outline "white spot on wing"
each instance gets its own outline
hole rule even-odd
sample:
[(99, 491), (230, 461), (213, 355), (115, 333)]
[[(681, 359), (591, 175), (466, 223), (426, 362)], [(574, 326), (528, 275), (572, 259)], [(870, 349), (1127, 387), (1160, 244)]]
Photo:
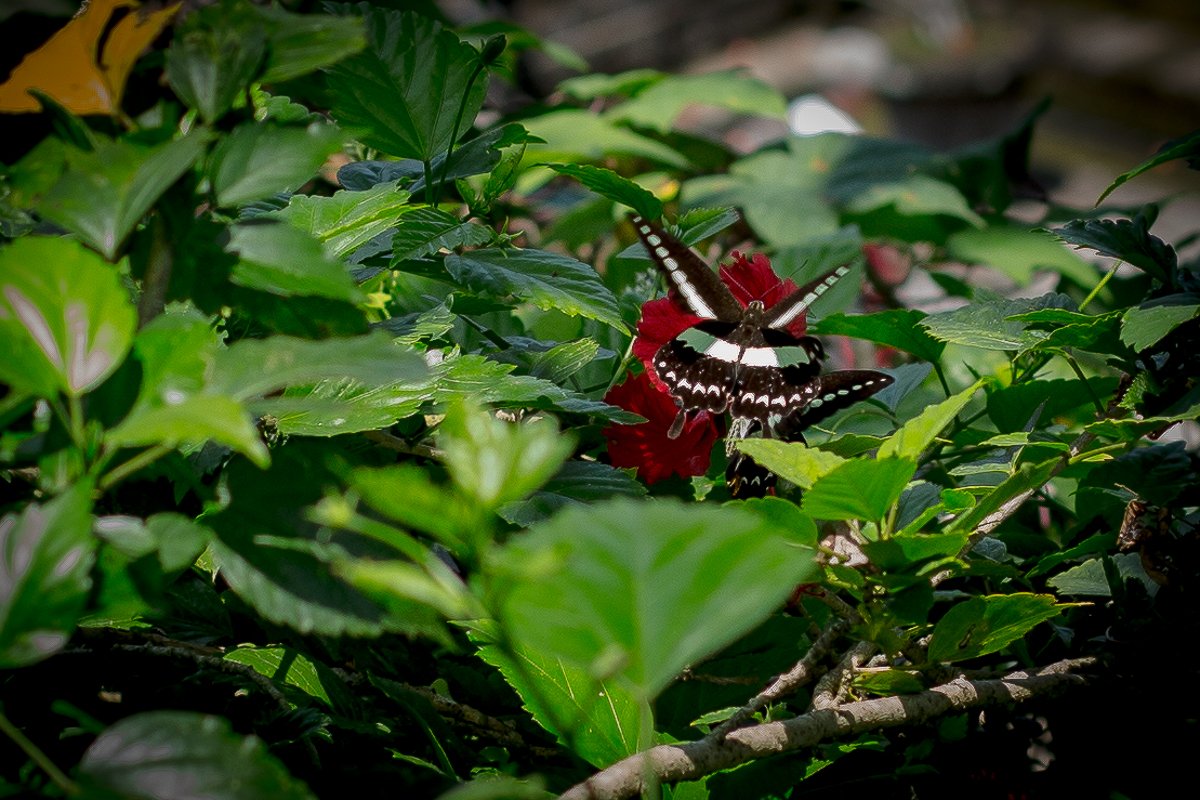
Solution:
[(739, 356), (742, 352), (740, 347), (718, 337), (709, 348), (705, 350), (705, 355), (713, 357), (725, 362), (734, 363), (738, 361)]
[(746, 366), (757, 367), (777, 367), (779, 364), (777, 355), (773, 348), (767, 347), (753, 347), (746, 348), (740, 359), (741, 363)]

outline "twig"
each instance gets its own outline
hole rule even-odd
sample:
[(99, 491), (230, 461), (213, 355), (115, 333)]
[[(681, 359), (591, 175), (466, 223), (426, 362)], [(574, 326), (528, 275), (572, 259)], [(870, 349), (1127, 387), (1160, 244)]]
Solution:
[(867, 641), (859, 641), (846, 652), (836, 667), (821, 678), (814, 689), (810, 710), (822, 710), (837, 707), (845, 697), (854, 672), (873, 654), (875, 648), (874, 643)]
[(813, 712), (784, 721), (772, 722), (735, 730), (719, 740), (713, 732), (701, 740), (679, 745), (661, 745), (625, 759), (601, 771), (561, 795), (562, 800), (615, 800), (637, 796), (646, 784), (645, 775), (651, 775), (656, 782), (665, 783), (692, 780), (760, 758), (803, 749), (826, 740), (890, 727), (918, 724), (953, 712), (1003, 703), (1022, 702), (1086, 682), (1087, 678), (1075, 672), (1095, 665), (1095, 659), (1062, 660), (1033, 672), (1017, 671), (996, 680), (970, 681), (962, 677), (917, 694), (864, 700)]
[(48, 775), (52, 782), (68, 795), (74, 796), (79, 794), (80, 789), (46, 754), (0, 711), (0, 732), (7, 736), (44, 772)]

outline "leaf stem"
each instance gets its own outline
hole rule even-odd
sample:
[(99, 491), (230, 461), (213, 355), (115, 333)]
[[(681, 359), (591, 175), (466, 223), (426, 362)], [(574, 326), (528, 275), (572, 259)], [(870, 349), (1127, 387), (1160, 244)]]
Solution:
[(0, 730), (12, 740), (32, 761), (50, 777), (51, 781), (66, 793), (72, 795), (78, 795), (80, 791), (79, 787), (61, 770), (53, 762), (44, 752), (5, 716), (0, 709)]
[(1083, 312), (1090, 303), (1108, 283), (1115, 274), (1118, 268), (1125, 262), (1118, 260), (1097, 284), (1079, 305), (1079, 311)]
[[(466, 89), (462, 96), (456, 116), (437, 187), (437, 192), (432, 196), (436, 201), (445, 182), (448, 173), (451, 157), (465, 110), (475, 81), (484, 70), (486, 65), (480, 60), (475, 66), (474, 70), (466, 85)], [(434, 205), (434, 201), (429, 201), (430, 205)], [(427, 186), (429, 180), (427, 176)]]
[(144, 450), (111, 470), (100, 481), (97, 488), (104, 491), (157, 460), (171, 452), (173, 448), (163, 444), (158, 444)]
[(1105, 407), (1103, 403), (1097, 395), (1074, 357), (1070, 354), (1064, 351), (1062, 354), (1078, 378), (1083, 384), (1099, 415), (1104, 415), (1105, 411)]

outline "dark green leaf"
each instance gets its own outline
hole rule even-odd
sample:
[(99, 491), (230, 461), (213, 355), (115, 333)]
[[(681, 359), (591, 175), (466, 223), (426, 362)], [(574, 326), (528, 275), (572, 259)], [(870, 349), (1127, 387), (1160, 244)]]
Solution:
[(754, 515), (735, 509), (625, 500), (565, 511), (505, 546), (503, 561), (513, 578), (496, 585), (501, 623), (519, 646), (541, 654), (543, 658), (561, 658), (603, 676), (619, 675), (628, 680), (643, 699), (652, 699), (689, 663), (724, 646), (763, 621), (814, 568), (812, 552), (789, 545), (773, 527)]
[(1060, 573), (1047, 580), (1047, 585), (1055, 589), (1060, 595), (1107, 597), (1112, 597), (1112, 589), (1104, 562), (1109, 560), (1123, 581), (1130, 578), (1140, 581), (1152, 595), (1157, 589), (1157, 585), (1148, 577), (1142, 564), (1140, 555), (1136, 553), (1127, 553), (1101, 558), (1094, 558)]
[(1064, 295), (1049, 294), (1030, 300), (1008, 300), (981, 291), (976, 292), (976, 302), (958, 309), (928, 316), (919, 322), (934, 338), (944, 341), (988, 350), (1019, 351), (1035, 346), (1048, 336), (1044, 331), (1034, 330), (1022, 323), (1010, 318), (1031, 310), (1048, 307), (1073, 307), (1073, 301)]
[(1183, 305), (1157, 305), (1150, 307), (1137, 307), (1127, 310), (1122, 319), (1120, 337), (1122, 341), (1136, 351), (1142, 351), (1154, 345), (1179, 325), (1200, 315), (1200, 305), (1187, 304)]
[(111, 260), (115, 259), (128, 235), (168, 188), (188, 170), (203, 152), (210, 135), (205, 129), (198, 129), (181, 138), (155, 146), (142, 145), (128, 140), (101, 143), (93, 152), (71, 151), (68, 155), (69, 168), (38, 204), (37, 211), (50, 220), (75, 233)]
[(416, 208), (408, 203), (410, 193), (397, 188), (396, 183), (383, 183), (362, 192), (340, 191), (329, 197), (295, 195), (289, 199), (288, 206), (269, 215), (283, 220), (308, 233), (323, 243), (335, 257), (343, 257), (381, 233), (395, 226), (399, 219)]
[[(1007, 433), (1023, 430), (1040, 410), (1037, 425), (1045, 425), (1052, 421), (1086, 405), (1091, 410), (1091, 401), (1085, 385), (1077, 379), (1042, 379), (988, 391), (987, 396), (987, 412), (999, 431)], [(1112, 380), (1094, 379), (1094, 389), (1100, 396), (1104, 396), (1116, 388)]]
[(574, 178), (593, 192), (627, 206), (646, 219), (657, 220), (662, 216), (662, 202), (650, 192), (636, 183), (608, 169), (590, 165), (568, 164), (547, 164), (551, 169), (560, 174)]
[(445, 267), (455, 279), (475, 291), (498, 297), (512, 296), (530, 302), (545, 310), (557, 310), (572, 316), (582, 316), (603, 322), (621, 331), (626, 331), (615, 298), (592, 267), (569, 257), (541, 250), (497, 249), (474, 250), (460, 255), (447, 256)]
[(1039, 595), (1027, 593), (1017, 593), (1008, 595), (991, 595), (971, 598), (958, 603), (945, 614), (935, 627), (928, 647), (928, 656), (931, 661), (940, 662), (965, 660), (998, 651), (1024, 636), (1041, 622), (1057, 617), (1063, 609), (1052, 595)]
[(166, 53), (166, 76), (173, 90), (186, 105), (199, 111), (201, 118), (211, 125), (227, 112), (260, 74), (267, 54), (268, 45), (266, 32), (248, 4), (227, 1), (204, 7), (187, 16), (175, 34)]
[(858, 459), (845, 462), (816, 481), (811, 489), (805, 494), (802, 509), (816, 519), (879, 521), (899, 498), (904, 488), (915, 473), (916, 463), (912, 458), (881, 458), (877, 460)]
[(924, 360), (937, 361), (946, 345), (931, 336), (917, 324), (927, 316), (924, 312), (910, 309), (893, 309), (875, 313), (854, 315), (836, 314), (821, 319), (809, 332), (815, 335), (843, 335), (897, 348)]
[(351, 16), (337, 16), (326, 14), (295, 14), (278, 7), (254, 5), (252, 10), (263, 20), (261, 27), (267, 35), (268, 47), (265, 69), (261, 78), (264, 83), (278, 83), (296, 78), (332, 64), (363, 49), (366, 43), (361, 19)]
[(1114, 190), (1129, 180), (1157, 166), (1172, 160), (1185, 159), (1193, 166), (1200, 157), (1200, 130), (1168, 142), (1161, 147), (1156, 155), (1117, 177), (1104, 191), (1096, 201), (1097, 206)]
[(320, 242), (305, 232), (287, 224), (266, 220), (251, 220), (251, 222), (230, 226), (230, 240), (226, 249), (239, 257), (229, 278), (236, 284), (285, 297), (300, 295), (325, 297), (355, 303), (364, 301), (365, 297), (357, 288), (341, 263), (327, 256)]
[(417, 209), (403, 217), (399, 222), (392, 243), (392, 264), (437, 253), (440, 249), (455, 250), (461, 247), (473, 247), (487, 244), (495, 238), (494, 231), (476, 222), (466, 221), (437, 208), (424, 207)]
[(27, 236), (0, 248), (0, 332), (4, 341), (4, 354), (0, 361), (0, 381), (41, 397), (55, 397), (60, 392), (77, 397), (100, 385), (123, 362), (131, 343), (137, 317), (126, 290), (122, 287), (116, 269), (88, 249), (71, 239)]
[(348, 132), (366, 144), (390, 155), (427, 161), (448, 150), (471, 125), (481, 107), (488, 82), (476, 51), (434, 20), (416, 14), (363, 5), (362, 9), (368, 43), (365, 49), (331, 67), (327, 76), (333, 95), (331, 115)]
[(1142, 270), (1167, 285), (1174, 286), (1177, 263), (1176, 253), (1172, 247), (1150, 233), (1149, 229), (1157, 215), (1157, 209), (1151, 205), (1141, 210), (1133, 219), (1110, 220), (1106, 219), (1075, 220), (1053, 231), (1060, 238), (1077, 247), (1085, 247), (1095, 250), (1103, 255), (1122, 260)]
[(223, 656), (224, 660), (249, 666), (262, 675), (278, 684), (292, 686), (329, 707), (333, 705), (327, 685), (336, 682), (337, 678), (327, 670), (301, 653), (286, 647), (259, 647), (251, 645), (244, 645), (229, 651)]
[(646, 494), (645, 486), (623, 471), (601, 463), (590, 461), (567, 461), (553, 478), (526, 500), (507, 504), (499, 509), (498, 513), (508, 522), (524, 527), (528, 527), (549, 517), (564, 508), (619, 496), (640, 496)]
[(187, 800), (202, 797), (218, 800), (256, 800), (267, 796), (281, 800), (310, 800), (313, 796), (302, 783), (292, 778), (257, 738), (238, 736), (225, 719), (184, 711), (152, 711), (128, 717), (106, 729), (85, 752), (79, 768), (87, 786), (93, 791), (106, 791), (130, 800)]
[(44, 505), (28, 504), (20, 515), (9, 514), (0, 519), (0, 599), (0, 668), (10, 669), (42, 661), (65, 645), (84, 610), (92, 583), (90, 575), (97, 541), (92, 534), (91, 501), (92, 485), (83, 483)]
[(969, 531), (1010, 500), (1025, 492), (1037, 489), (1049, 479), (1059, 463), (1058, 457), (1035, 464), (1025, 463), (988, 494), (973, 508), (957, 517), (948, 527), (948, 531), (961, 532)]
[(258, 123), (248, 123), (240, 126), (222, 140), (214, 151), (210, 168), (213, 189), (219, 205), (228, 207), (272, 196), (281, 192), (291, 192), (313, 177), (329, 155), (341, 147), (342, 135), (334, 126), (315, 122), (306, 128), (294, 127), (280, 127)]

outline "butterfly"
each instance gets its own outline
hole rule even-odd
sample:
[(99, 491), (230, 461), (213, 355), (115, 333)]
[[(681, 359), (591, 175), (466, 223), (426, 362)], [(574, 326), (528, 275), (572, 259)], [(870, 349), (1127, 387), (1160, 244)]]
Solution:
[[(711, 268), (683, 243), (639, 215), (631, 218), (639, 237), (672, 290), (669, 295), (681, 311), (701, 319), (661, 347), (654, 355), (652, 366), (680, 409), (667, 435), (676, 439), (689, 413), (704, 411), (720, 414), (728, 411), (734, 420), (732, 440), (758, 429), (764, 437), (802, 438), (802, 430), (837, 411), (878, 392), (894, 381), (888, 374), (867, 370), (851, 370), (820, 374), (825, 352), (819, 340), (810, 336), (795, 336), (787, 328), (804, 315), (810, 306), (850, 271), (847, 265), (840, 266), (799, 288), (769, 308), (758, 298), (743, 307)], [(734, 460), (752, 473), (751, 460), (740, 455)]]

